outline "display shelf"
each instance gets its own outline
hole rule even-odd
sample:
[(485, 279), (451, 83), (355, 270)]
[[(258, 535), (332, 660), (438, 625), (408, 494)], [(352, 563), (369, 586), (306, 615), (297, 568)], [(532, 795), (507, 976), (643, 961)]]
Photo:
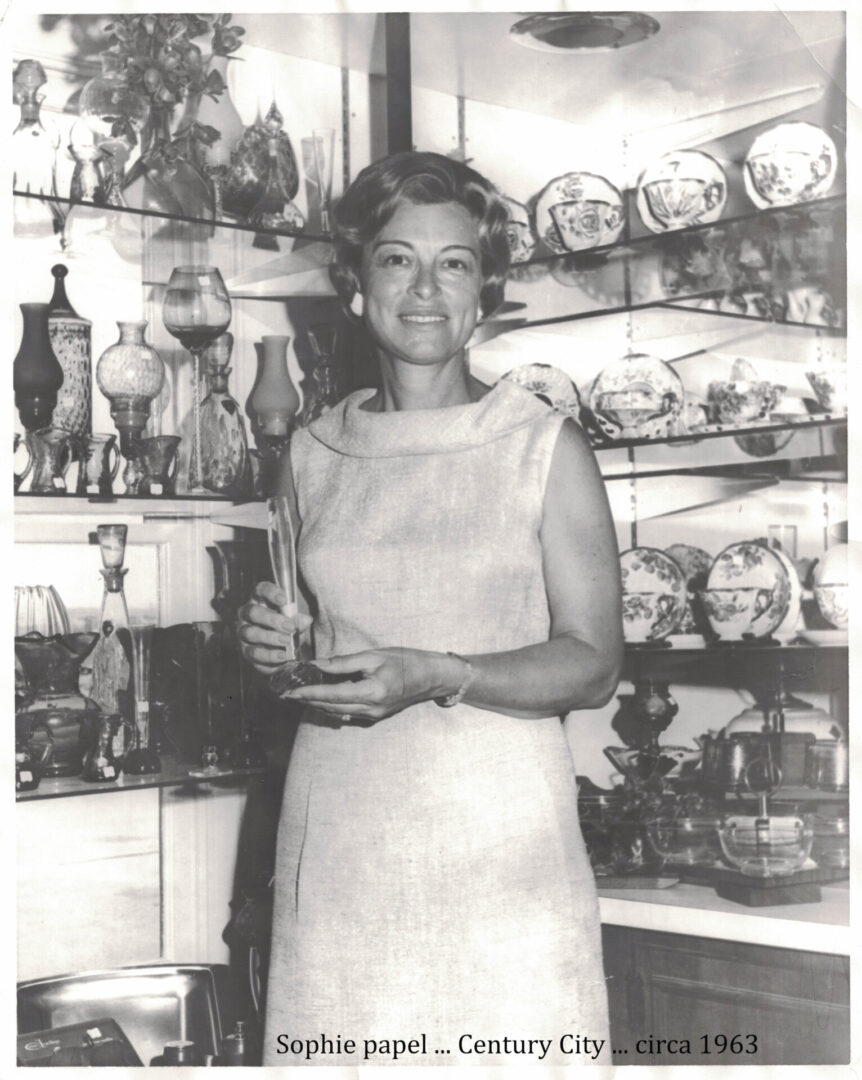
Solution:
[(279, 770), (283, 766), (273, 765), (250, 768), (226, 768), (212, 776), (191, 775), (191, 770), (199, 770), (200, 766), (183, 762), (173, 756), (162, 754), (161, 759), (162, 771), (156, 774), (129, 776), (123, 774), (115, 781), (100, 783), (90, 783), (78, 777), (66, 777), (41, 780), (39, 787), (32, 791), (16, 793), (16, 802), (25, 802), (136, 790), (148, 788), (214, 785), (227, 786), (245, 782), (249, 778)]
[(302, 231), (295, 233), (290, 233), (280, 230), (257, 227), (241, 221), (221, 219), (216, 220), (173, 214), (141, 208), (126, 206), (102, 205), (84, 200), (73, 200), (67, 197), (46, 195), (39, 193), (25, 192), (12, 189), (14, 198), (34, 199), (51, 204), (58, 204), (75, 210), (82, 209), (99, 216), (106, 214), (114, 214), (129, 215), (185, 225), (199, 225), (211, 229), (228, 229), (250, 234), (295, 240), (299, 239), (319, 241), (327, 244), (331, 242), (329, 236)]
[[(814, 645), (798, 640), (783, 644), (773, 639), (758, 639), (751, 642), (730, 642), (710, 645), (675, 647), (671, 644), (667, 647), (644, 648), (626, 644), (623, 666), (623, 677), (630, 680), (649, 677), (662, 681), (702, 685), (715, 685), (719, 684), (757, 686), (770, 685), (779, 671), (786, 680), (788, 690), (841, 690), (847, 687), (849, 664), (848, 645)], [(672, 643), (673, 637), (664, 640)]]
[(612, 441), (595, 438), (593, 442), (593, 449), (598, 451), (662, 445), (685, 444), (707, 439), (774, 432), (811, 430), (817, 427), (847, 425), (847, 415), (838, 416), (825, 413), (816, 413), (805, 417), (777, 422), (771, 419), (750, 422), (743, 425), (734, 425), (718, 423), (706, 424), (689, 433), (678, 435), (671, 435), (654, 438), (624, 439)]

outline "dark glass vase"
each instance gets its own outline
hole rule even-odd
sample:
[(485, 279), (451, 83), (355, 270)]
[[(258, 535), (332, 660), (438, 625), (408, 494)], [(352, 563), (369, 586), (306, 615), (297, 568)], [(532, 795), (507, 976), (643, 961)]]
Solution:
[(20, 307), (23, 318), (23, 333), (20, 347), (13, 363), (13, 383), (15, 402), (22, 423), (27, 432), (47, 427), (51, 424), (59, 390), (63, 383), (63, 370), (52, 348), (48, 319), (50, 305), (45, 303), (22, 303)]

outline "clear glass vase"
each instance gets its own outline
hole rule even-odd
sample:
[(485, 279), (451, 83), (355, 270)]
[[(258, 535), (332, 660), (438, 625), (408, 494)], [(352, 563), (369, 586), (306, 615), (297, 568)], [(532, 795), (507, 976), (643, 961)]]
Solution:
[(44, 70), (38, 62), (26, 59), (16, 68), (13, 86), (14, 101), (21, 107), (19, 121), (12, 134), (8, 149), (11, 162), (13, 187), (15, 191), (43, 198), (19, 198), (15, 200), (14, 215), (14, 230), (16, 235), (30, 238), (49, 237), (62, 230), (65, 217), (58, 203), (49, 200), (57, 199), (56, 163), (60, 137), (59, 131), (52, 121), (42, 116), (40, 108), (45, 96), (38, 89), (46, 80)]

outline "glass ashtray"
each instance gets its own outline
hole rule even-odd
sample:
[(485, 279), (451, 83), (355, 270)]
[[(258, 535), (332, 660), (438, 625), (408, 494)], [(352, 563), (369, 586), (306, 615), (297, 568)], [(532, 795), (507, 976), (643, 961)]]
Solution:
[(726, 818), (718, 828), (719, 841), (726, 860), (744, 875), (763, 878), (788, 875), (802, 868), (810, 855), (814, 833), (810, 822), (800, 817), (769, 817), (737, 816)]

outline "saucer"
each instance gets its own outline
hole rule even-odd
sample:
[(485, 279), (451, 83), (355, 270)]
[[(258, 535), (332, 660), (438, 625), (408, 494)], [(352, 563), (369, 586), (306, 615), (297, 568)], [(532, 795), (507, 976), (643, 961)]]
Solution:
[(750, 626), (750, 632), (759, 637), (764, 637), (789, 624), (789, 618), (798, 619), (801, 590), (797, 576), (793, 573), (796, 583), (795, 590), (788, 567), (789, 561), (776, 550), (752, 541), (743, 541), (729, 545), (714, 560), (707, 580), (707, 590), (756, 588), (769, 590), (774, 598), (771, 604)]
[[(535, 211), (536, 234), (552, 252), (559, 254), (610, 244), (618, 239), (625, 225), (625, 211), (623, 198), (619, 190), (603, 177), (587, 172), (569, 172), (550, 181), (538, 196)], [(552, 214), (552, 208), (562, 208), (557, 211), (569, 227), (569, 243), (565, 241)], [(577, 219), (582, 219), (580, 228)]]
[(659, 234), (695, 225), (712, 223), (720, 218), (727, 200), (727, 180), (723, 169), (715, 159), (702, 151), (684, 150), (665, 154), (649, 165), (639, 177), (636, 200), (637, 210), (645, 226), (651, 231)]

